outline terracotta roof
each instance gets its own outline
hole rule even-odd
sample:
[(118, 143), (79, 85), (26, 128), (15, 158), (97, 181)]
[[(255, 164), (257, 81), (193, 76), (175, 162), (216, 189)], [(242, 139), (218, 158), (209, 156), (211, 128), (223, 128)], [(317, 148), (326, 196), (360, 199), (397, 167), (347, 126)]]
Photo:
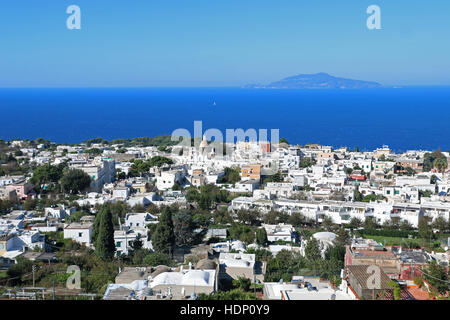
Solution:
[[(363, 289), (368, 289), (367, 282), (368, 284), (369, 277), (371, 277), (373, 273), (368, 272), (368, 267), (369, 269), (370, 265), (351, 265), (346, 267), (348, 273), (353, 275), (356, 279)], [(380, 266), (380, 279), (381, 277), (380, 285), (380, 289), (387, 289), (391, 288), (386, 284), (390, 281), (390, 279), (382, 269)]]
[(366, 250), (356, 249), (358, 250), (353, 249), (353, 253), (356, 254), (357, 258), (358, 256), (365, 257), (378, 257), (395, 258), (395, 255), (390, 251), (378, 251)]
[(419, 287), (415, 285), (413, 286), (408, 286), (406, 290), (407, 290), (412, 297), (417, 300), (430, 300), (428, 292)]

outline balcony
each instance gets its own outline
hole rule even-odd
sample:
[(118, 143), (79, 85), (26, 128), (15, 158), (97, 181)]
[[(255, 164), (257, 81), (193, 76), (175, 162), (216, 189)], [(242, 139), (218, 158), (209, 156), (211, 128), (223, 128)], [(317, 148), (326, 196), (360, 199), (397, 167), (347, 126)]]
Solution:
[(400, 216), (400, 212), (398, 211), (395, 212), (393, 211), (390, 212), (390, 217), (393, 218), (399, 218)]

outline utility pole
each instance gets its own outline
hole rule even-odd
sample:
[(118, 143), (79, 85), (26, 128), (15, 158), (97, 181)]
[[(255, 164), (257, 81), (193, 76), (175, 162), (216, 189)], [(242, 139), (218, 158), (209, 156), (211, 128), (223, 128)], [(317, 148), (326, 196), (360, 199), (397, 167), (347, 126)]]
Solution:
[(33, 283), (33, 289), (35, 286), (35, 272), (37, 267), (38, 266), (34, 265), (32, 267)]
[(53, 280), (52, 285), (53, 296), (53, 300), (55, 300), (55, 280)]

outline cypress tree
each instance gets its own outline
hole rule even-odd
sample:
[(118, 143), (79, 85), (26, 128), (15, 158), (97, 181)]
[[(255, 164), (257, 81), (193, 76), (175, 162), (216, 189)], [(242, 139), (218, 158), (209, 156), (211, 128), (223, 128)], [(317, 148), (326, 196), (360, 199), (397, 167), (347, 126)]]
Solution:
[(107, 207), (102, 207), (99, 211), (99, 222), (98, 229), (95, 241), (95, 252), (98, 257), (102, 259), (109, 259), (113, 258), (115, 252), (114, 233), (114, 229), (112, 219), (112, 215)]
[(101, 217), (103, 211), (98, 210), (100, 211), (96, 214), (95, 218), (92, 232), (91, 237), (91, 243), (93, 243), (95, 245), (98, 233)]
[(258, 245), (262, 245), (263, 246), (267, 244), (268, 242), (267, 233), (265, 229), (266, 228), (260, 228), (256, 230), (256, 241)]
[(316, 239), (312, 237), (307, 243), (306, 247), (305, 248), (305, 255), (308, 260), (312, 261), (316, 261), (320, 259), (321, 259), (321, 250), (319, 244), (319, 243)]
[(154, 233), (152, 236), (152, 245), (155, 251), (161, 253), (172, 255), (175, 242), (174, 229), (172, 218), (172, 214), (171, 210), (167, 207), (165, 207), (162, 212)]

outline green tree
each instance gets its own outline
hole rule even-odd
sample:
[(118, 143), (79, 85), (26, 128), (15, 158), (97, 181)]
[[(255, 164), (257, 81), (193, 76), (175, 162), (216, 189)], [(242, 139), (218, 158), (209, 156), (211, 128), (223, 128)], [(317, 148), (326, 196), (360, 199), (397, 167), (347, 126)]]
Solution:
[(276, 224), (278, 223), (278, 219), (279, 213), (276, 211), (272, 209), (264, 215), (263, 220), (265, 224)]
[(74, 194), (81, 192), (88, 188), (90, 186), (91, 180), (89, 176), (84, 171), (77, 169), (72, 169), (63, 175), (60, 181), (61, 186), (64, 192)]
[(322, 221), (322, 224), (324, 228), (328, 231), (330, 231), (333, 225), (333, 221), (330, 217), (326, 216), (325, 216)]
[(295, 212), (291, 214), (288, 219), (288, 223), (295, 227), (299, 227), (304, 223), (306, 222), (306, 217), (299, 212)]
[(263, 177), (263, 183), (265, 184), (269, 182), (283, 182), (284, 179), (281, 173), (279, 172), (276, 173), (272, 175), (266, 176)]
[(374, 217), (366, 217), (364, 223), (364, 229), (367, 229), (372, 230), (377, 229), (378, 226)]
[(248, 278), (243, 277), (239, 276), (238, 279), (233, 280), (232, 283), (234, 287), (240, 289), (244, 291), (249, 291), (251, 284), (251, 280)]
[(320, 248), (319, 243), (313, 236), (307, 243), (306, 247), (305, 248), (305, 256), (308, 260), (312, 261), (316, 261), (321, 259), (321, 252)]
[(432, 231), (430, 227), (429, 218), (425, 216), (424, 216), (419, 219), (418, 228), (419, 236), (424, 239), (429, 239), (432, 234)]
[(112, 215), (107, 206), (103, 206), (98, 213), (99, 217), (100, 217), (98, 227), (98, 233), (96, 237), (95, 246), (95, 252), (98, 258), (106, 260), (111, 259), (114, 255), (115, 251), (114, 234), (114, 229), (112, 219)]
[(244, 224), (232, 223), (231, 227), (228, 230), (230, 237), (230, 239), (235, 240), (240, 240), (247, 243), (253, 243), (253, 242), (255, 238), (255, 231), (249, 226)]
[(301, 159), (300, 164), (299, 163), (300, 168), (305, 168), (313, 166), (315, 163), (315, 161), (311, 158), (309, 157), (305, 157)]
[(448, 230), (449, 226), (448, 222), (447, 221), (444, 217), (440, 216), (436, 218), (435, 218), (433, 222), (432, 223), (432, 227), (435, 229), (439, 230), (440, 233), (444, 233)]
[(363, 224), (362, 220), (356, 217), (353, 217), (350, 221), (348, 225), (349, 228), (352, 229), (357, 229), (362, 227), (363, 225)]
[(444, 266), (441, 266), (434, 261), (427, 266), (429, 267), (424, 270), (423, 275), (424, 279), (434, 287), (439, 293), (444, 294), (450, 289), (449, 280), (449, 274)]
[(132, 263), (133, 265), (140, 266), (144, 264), (144, 258), (150, 254), (152, 253), (147, 249), (142, 249), (141, 247), (141, 249), (129, 251), (129, 256), (131, 257)]
[(360, 202), (363, 201), (364, 197), (361, 193), (360, 193), (358, 188), (355, 188), (354, 193), (354, 201)]
[(143, 260), (143, 264), (151, 266), (156, 266), (163, 265), (170, 266), (172, 263), (170, 258), (168, 254), (161, 253), (155, 252), (156, 253), (151, 253), (145, 256)]
[(433, 174), (430, 178), (430, 184), (436, 184), (437, 180), (437, 176)]
[(152, 245), (156, 252), (168, 254), (171, 256), (173, 253), (175, 242), (174, 228), (172, 218), (172, 213), (170, 207), (165, 207), (162, 211), (159, 221), (156, 227), (155, 231), (152, 236)]
[(284, 143), (289, 144), (286, 138), (282, 137), (281, 139), (280, 137), (279, 143)]
[(401, 300), (401, 290), (400, 286), (396, 281), (392, 280), (390, 280), (387, 284), (391, 289), (392, 291), (394, 300)]
[(21, 283), (25, 281), (25, 276), (31, 272), (32, 268), (33, 262), (23, 257), (19, 256), (18, 258), (17, 256), (17, 263), (8, 268), (7, 273), (8, 278), (12, 278), (9, 280), (9, 284), (12, 285), (16, 285)]
[(73, 212), (68, 219), (69, 222), (76, 222), (80, 221), (80, 219), (84, 216), (90, 215), (88, 213), (81, 211), (75, 211), (77, 212)]
[(340, 227), (337, 233), (337, 236), (335, 242), (339, 245), (343, 245), (341, 246), (348, 244), (350, 240), (350, 236), (344, 227)]
[(38, 199), (29, 199), (25, 201), (24, 200), (23, 206), (24, 210), (26, 210), (28, 211), (36, 209), (38, 203)]
[(436, 168), (440, 173), (444, 173), (448, 166), (448, 163), (446, 158), (437, 158), (433, 163), (434, 168)]
[(53, 166), (49, 164), (45, 164), (37, 167), (33, 171), (32, 177), (30, 178), (30, 182), (34, 185), (38, 187), (44, 184), (51, 184), (51, 183), (55, 184), (59, 182), (63, 175), (64, 170), (68, 164), (62, 163), (56, 166)]
[(252, 231), (253, 232), (249, 232), (242, 234), (240, 240), (244, 242), (246, 245), (251, 244), (255, 242), (255, 233)]
[(446, 161), (446, 156), (439, 150), (437, 150), (431, 153), (426, 153), (424, 156), (423, 166), (423, 170), (427, 172), (431, 170), (434, 166), (435, 160), (438, 159), (445, 159)]
[(195, 187), (189, 187), (186, 191), (186, 200), (189, 202), (197, 202), (200, 198), (200, 194)]
[(212, 204), (212, 202), (211, 198), (209, 194), (201, 193), (199, 199), (198, 204), (200, 209), (205, 210), (209, 210)]
[(225, 291), (218, 291), (214, 293), (208, 295), (203, 293), (199, 294), (199, 300), (229, 300), (227, 301), (236, 300), (260, 300), (251, 292), (246, 292), (241, 289), (231, 289), (233, 290)]
[(240, 223), (249, 225), (253, 226), (258, 225), (260, 224), (260, 220), (261, 214), (259, 211), (255, 210), (246, 210), (242, 209), (237, 212), (237, 219)]
[(406, 170), (406, 175), (410, 176), (414, 176), (416, 173), (416, 172), (413, 168), (409, 167), (407, 167)]
[(265, 246), (268, 242), (267, 233), (265, 229), (266, 228), (258, 228), (256, 231), (256, 241), (258, 245)]
[(233, 184), (240, 181), (241, 180), (240, 173), (240, 168), (238, 167), (234, 168), (230, 168), (228, 167), (224, 169), (224, 176), (220, 177), (217, 181), (217, 183), (223, 184), (224, 183), (229, 183)]
[(157, 166), (155, 167), (160, 167), (165, 164), (173, 164), (173, 160), (170, 159), (165, 157), (159, 156), (153, 156), (148, 162), (149, 166), (152, 167)]
[(141, 176), (146, 173), (148, 173), (151, 166), (150, 165), (148, 161), (144, 161), (140, 159), (136, 159), (131, 166), (129, 171), (129, 175), (132, 176)]
[(93, 149), (88, 149), (83, 152), (86, 153), (93, 157), (95, 157), (101, 155), (103, 152), (103, 150), (96, 148), (91, 148)]
[(175, 243), (178, 245), (187, 245), (192, 244), (195, 238), (195, 234), (194, 230), (196, 229), (196, 224), (194, 223), (192, 214), (186, 210), (182, 210), (184, 211), (179, 211), (173, 214), (173, 227), (175, 238)]
[(399, 226), (400, 230), (404, 231), (408, 231), (413, 229), (413, 227), (409, 222), (408, 220), (402, 220)]

